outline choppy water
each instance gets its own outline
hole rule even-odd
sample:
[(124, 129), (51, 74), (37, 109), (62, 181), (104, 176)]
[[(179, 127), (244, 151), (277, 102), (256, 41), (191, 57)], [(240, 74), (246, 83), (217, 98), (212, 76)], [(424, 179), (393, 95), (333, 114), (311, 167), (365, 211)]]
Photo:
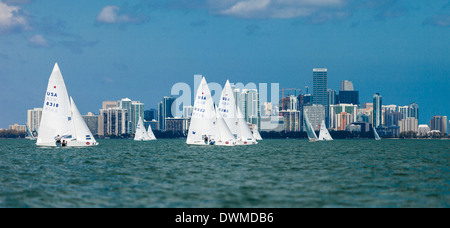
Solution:
[(132, 140), (100, 140), (100, 145), (92, 148), (37, 148), (32, 140), (0, 139), (0, 207), (190, 207), (284, 207), (450, 207), (450, 141), (432, 140), (336, 140), (331, 142), (311, 143), (305, 140), (265, 140), (254, 146), (226, 147), (207, 147), (187, 146), (184, 140), (160, 140), (152, 142), (136, 142)]

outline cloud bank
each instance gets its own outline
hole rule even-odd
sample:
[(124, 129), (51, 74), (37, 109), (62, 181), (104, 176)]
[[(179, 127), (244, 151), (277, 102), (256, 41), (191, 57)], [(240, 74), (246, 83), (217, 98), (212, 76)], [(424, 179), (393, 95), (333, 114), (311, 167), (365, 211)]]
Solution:
[(22, 11), (20, 7), (16, 6), (12, 6), (7, 4), (0, 1), (0, 34), (8, 33), (13, 31), (22, 30), (26, 30), (30, 28), (27, 21), (23, 11)]

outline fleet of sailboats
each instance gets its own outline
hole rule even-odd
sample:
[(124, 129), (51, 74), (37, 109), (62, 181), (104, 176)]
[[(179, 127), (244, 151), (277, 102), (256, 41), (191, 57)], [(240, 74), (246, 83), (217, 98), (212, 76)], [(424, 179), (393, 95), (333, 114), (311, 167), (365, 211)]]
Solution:
[[(190, 145), (217, 145), (224, 146), (247, 145), (254, 145), (258, 143), (257, 140), (262, 140), (257, 125), (253, 126), (253, 133), (250, 129), (240, 109), (236, 104), (236, 100), (230, 82), (227, 80), (221, 95), (220, 101), (218, 106), (214, 105), (210, 90), (205, 78), (203, 77), (197, 91), (186, 143)], [(83, 119), (72, 97), (69, 97), (67, 91), (61, 72), (56, 62), (49, 78), (36, 145), (41, 146), (48, 146), (52, 147), (56, 146), (79, 147), (94, 146), (98, 144)], [(333, 139), (326, 127), (325, 121), (322, 121), (318, 138), (306, 112), (304, 112), (304, 118), (307, 135), (309, 140), (313, 142), (318, 141), (332, 141)], [(134, 141), (142, 141), (157, 140), (150, 126), (146, 130), (141, 117), (138, 119)], [(375, 140), (381, 139), (374, 128)], [(30, 137), (28, 138), (33, 139), (33, 134), (27, 129)]]
[(255, 145), (257, 142), (249, 128), (240, 110), (236, 105), (232, 89), (229, 81), (227, 81), (221, 95), (219, 106), (215, 106), (207, 83), (205, 78), (203, 77), (196, 94), (193, 111), (190, 124), (186, 143), (190, 145), (221, 145), (225, 146), (244, 145)]
[(54, 147), (58, 146), (77, 147), (97, 146), (98, 144), (81, 116), (75, 103), (72, 97), (69, 98), (67, 91), (61, 72), (57, 63), (55, 63), (53, 70), (50, 76), (45, 96), (41, 120), (36, 145), (39, 146)]

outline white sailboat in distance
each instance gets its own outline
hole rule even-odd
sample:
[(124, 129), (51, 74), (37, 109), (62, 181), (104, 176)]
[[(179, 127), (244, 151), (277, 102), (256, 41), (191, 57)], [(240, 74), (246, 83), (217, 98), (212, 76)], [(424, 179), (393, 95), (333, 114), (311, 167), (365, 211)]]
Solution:
[(330, 134), (326, 127), (325, 122), (323, 119), (320, 127), (320, 130), (318, 140), (321, 141), (332, 141), (333, 139)]
[(377, 132), (374, 126), (373, 130), (375, 138), (375, 140), (381, 140), (381, 138)]
[(53, 70), (49, 79), (44, 102), (40, 125), (38, 133), (37, 146), (41, 146), (54, 147), (58, 146), (77, 147), (97, 146), (98, 144), (81, 116), (72, 98), (69, 99), (67, 91), (61, 72), (57, 63), (55, 63)]
[(254, 125), (253, 130), (253, 137), (257, 140), (263, 140), (258, 130), (258, 129), (257, 125)]
[(318, 141), (318, 138), (314, 130), (314, 128), (310, 122), (308, 117), (306, 113), (306, 111), (304, 111), (304, 118), (305, 126), (308, 138), (310, 142), (313, 142)]
[(135, 136), (134, 140), (137, 141), (150, 141), (151, 139), (146, 130), (142, 119), (140, 115), (136, 128)]

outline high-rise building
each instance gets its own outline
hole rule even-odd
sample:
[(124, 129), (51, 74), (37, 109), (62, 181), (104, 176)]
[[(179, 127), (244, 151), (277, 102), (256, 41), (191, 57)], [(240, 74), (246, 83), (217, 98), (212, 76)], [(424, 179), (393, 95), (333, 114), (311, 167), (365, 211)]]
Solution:
[(327, 68), (314, 68), (313, 71), (313, 100), (312, 104), (315, 105), (322, 105), (325, 109), (325, 120), (327, 124), (329, 121), (329, 107), (328, 96), (327, 89), (328, 91), (327, 74)]
[(122, 109), (118, 107), (111, 108), (105, 109), (100, 109), (100, 114), (98, 120), (98, 135), (104, 136), (105, 135), (119, 135), (128, 133), (128, 112), (126, 109)]
[(408, 110), (409, 106), (397, 106), (397, 111), (403, 114), (402, 115), (403, 117), (401, 118), (406, 119), (408, 116), (409, 118), (408, 114)]
[(301, 121), (301, 112), (297, 110), (283, 110), (279, 112), (281, 117), (283, 117), (284, 129), (285, 132), (299, 132), (301, 129), (302, 122)]
[(17, 124), (11, 125), (9, 125), (9, 129), (11, 130), (14, 130), (20, 132), (26, 132), (26, 125), (20, 125), (16, 123)]
[(236, 105), (241, 111), (243, 115), (246, 122), (260, 126), (260, 119), (261, 113), (260, 108), (259, 94), (257, 90), (255, 89), (242, 89), (242, 91), (239, 89), (234, 89), (233, 92), (236, 101)]
[(413, 117), (417, 119), (418, 121), (419, 119), (419, 105), (414, 102), (412, 103), (408, 106), (408, 117)]
[(359, 106), (360, 103), (359, 98), (359, 91), (339, 91), (338, 99), (338, 103), (349, 104), (354, 104)]
[[(322, 105), (313, 105), (311, 106), (304, 106), (304, 112), (307, 116), (308, 114), (308, 118), (311, 124), (316, 131), (320, 130), (320, 125), (325, 119), (325, 107)], [(303, 129), (306, 129), (304, 125), (304, 120), (302, 124), (303, 125)]]
[(33, 108), (35, 109), (28, 110), (27, 113), (27, 125), (30, 131), (33, 132), (38, 132), (39, 130), (40, 122), (42, 115), (42, 108)]
[(134, 133), (136, 132), (136, 128), (139, 120), (139, 117), (144, 117), (144, 103), (142, 103), (138, 101), (132, 101), (131, 106), (130, 122), (131, 126), (130, 128), (132, 133)]
[(118, 102), (116, 101), (103, 101), (102, 104), (102, 109), (106, 109), (104, 110), (111, 108), (118, 107)]
[(399, 121), (400, 133), (406, 132), (410, 132), (411, 131), (417, 133), (418, 133), (418, 121), (416, 118), (412, 117), (408, 117), (405, 119), (403, 119)]
[(176, 99), (173, 97), (165, 96), (158, 106), (158, 112), (159, 130), (160, 130), (164, 131), (166, 128), (166, 118), (173, 118), (174, 116), (173, 117), (172, 107)]
[(430, 129), (433, 130), (437, 130), (441, 132), (442, 133), (447, 134), (447, 116), (434, 116), (430, 121)]
[(357, 122), (358, 110), (357, 105), (351, 104), (337, 104), (335, 105), (331, 105), (330, 108), (330, 123), (329, 128), (336, 129), (334, 130), (342, 131), (346, 130), (347, 125), (352, 123)]
[(89, 129), (93, 135), (98, 135), (98, 128), (99, 116), (97, 116), (91, 112), (87, 112), (89, 113), (87, 115), (83, 115), (82, 117), (86, 124)]
[[(132, 110), (131, 106), (132, 100), (128, 98), (124, 98), (117, 102), (117, 107), (121, 108), (119, 109), (123, 109), (127, 110), (127, 117), (126, 121), (128, 122), (127, 124), (128, 130), (127, 128), (126, 133), (130, 134), (134, 133), (132, 130), (134, 124), (133, 124), (131, 120), (132, 116)], [(111, 103), (110, 105), (112, 105)]]
[(314, 68), (313, 71), (313, 101), (312, 103), (317, 105), (321, 105), (325, 107), (328, 105), (328, 100), (327, 91), (328, 87), (327, 80), (327, 69), (325, 68)]
[(144, 119), (145, 121), (149, 121), (156, 120), (157, 118), (157, 110), (155, 109), (148, 109), (150, 110), (145, 110), (144, 113)]
[(352, 91), (354, 90), (353, 83), (351, 81), (345, 80), (340, 82), (342, 83), (341, 84), (340, 91)]
[(373, 126), (374, 128), (378, 128), (382, 123), (382, 96), (378, 93), (376, 93), (373, 97)]

